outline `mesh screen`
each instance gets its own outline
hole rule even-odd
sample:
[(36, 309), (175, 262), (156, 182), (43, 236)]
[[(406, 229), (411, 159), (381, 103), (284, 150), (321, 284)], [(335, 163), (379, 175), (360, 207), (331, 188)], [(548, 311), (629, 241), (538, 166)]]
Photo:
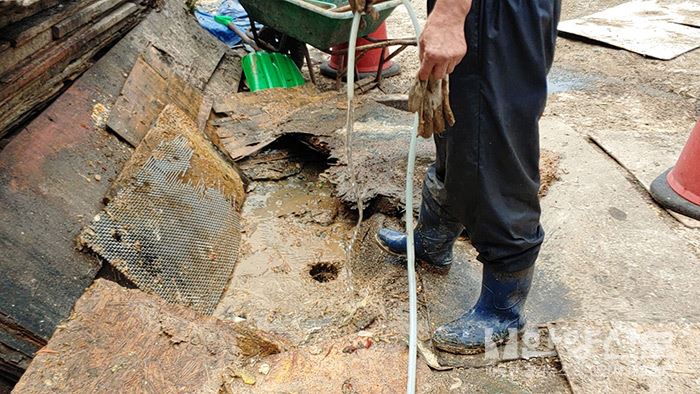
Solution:
[(82, 234), (84, 242), (143, 290), (156, 294), (171, 303), (183, 304), (206, 314), (212, 314), (231, 275), (239, 252), (240, 232), (240, 218), (231, 198), (224, 196), (220, 190), (182, 181), (182, 177), (189, 168), (193, 152), (185, 138), (180, 136), (170, 141), (165, 141), (155, 148), (146, 163), (136, 174), (134, 183), (121, 190)]

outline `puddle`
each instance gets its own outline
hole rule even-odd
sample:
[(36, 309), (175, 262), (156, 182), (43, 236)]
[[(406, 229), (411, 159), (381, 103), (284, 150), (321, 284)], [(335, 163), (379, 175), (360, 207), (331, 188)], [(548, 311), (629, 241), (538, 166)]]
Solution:
[(351, 218), (340, 217), (345, 213), (337, 198), (333, 196), (333, 186), (318, 176), (326, 168), (320, 163), (306, 162), (299, 173), (279, 181), (262, 181), (252, 183), (242, 212), (243, 226), (242, 251), (229, 286), (215, 314), (224, 319), (245, 319), (254, 321), (259, 328), (279, 333), (296, 343), (303, 342), (322, 329), (329, 332), (343, 319), (343, 307), (353, 299), (349, 292), (348, 279), (341, 265), (345, 259), (344, 246), (354, 224)]
[(564, 92), (589, 89), (594, 88), (598, 78), (593, 76), (554, 67), (550, 72), (547, 80), (548, 90), (548, 94), (560, 93)]

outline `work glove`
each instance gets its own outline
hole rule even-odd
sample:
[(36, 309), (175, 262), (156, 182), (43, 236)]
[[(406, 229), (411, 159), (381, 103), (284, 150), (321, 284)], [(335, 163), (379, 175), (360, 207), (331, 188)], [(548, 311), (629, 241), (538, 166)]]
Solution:
[(449, 77), (439, 80), (435, 80), (431, 77), (427, 80), (421, 81), (417, 76), (409, 92), (408, 103), (408, 109), (412, 112), (417, 112), (419, 116), (418, 131), (418, 135), (424, 138), (428, 138), (432, 137), (433, 133), (441, 135), (447, 125), (452, 126), (456, 123), (450, 104), (449, 97)]
[(370, 15), (374, 20), (378, 19), (378, 14), (372, 5), (376, 0), (349, 0), (349, 4), (352, 11), (366, 14)]

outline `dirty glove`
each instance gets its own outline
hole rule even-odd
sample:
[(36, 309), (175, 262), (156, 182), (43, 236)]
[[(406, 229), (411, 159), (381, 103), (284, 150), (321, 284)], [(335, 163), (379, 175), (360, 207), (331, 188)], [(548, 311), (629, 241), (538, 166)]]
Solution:
[(378, 14), (372, 5), (376, 0), (349, 0), (350, 9), (354, 12), (358, 12), (362, 14), (362, 13), (370, 15), (374, 20), (378, 20)]
[(418, 113), (419, 117), (418, 131), (418, 135), (425, 138), (429, 138), (435, 133), (439, 135), (445, 130), (446, 125), (453, 126), (455, 122), (455, 118), (450, 105), (449, 98), (449, 77), (439, 80), (434, 80), (431, 76), (428, 80), (422, 81), (416, 77), (414, 83), (409, 92), (408, 105), (409, 111)]

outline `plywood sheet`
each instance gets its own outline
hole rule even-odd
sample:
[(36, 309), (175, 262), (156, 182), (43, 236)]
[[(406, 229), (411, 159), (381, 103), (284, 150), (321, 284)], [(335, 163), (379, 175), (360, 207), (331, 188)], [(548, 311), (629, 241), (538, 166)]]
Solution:
[(283, 350), (272, 337), (201, 315), (187, 308), (166, 304), (157, 298), (136, 290), (128, 290), (106, 280), (97, 280), (77, 302), (70, 318), (58, 329), (45, 348), (39, 353), (15, 388), (15, 393), (61, 392), (65, 393), (86, 392), (94, 393), (133, 392), (198, 392), (215, 393), (219, 391), (230, 368), (235, 369), (241, 365), (242, 356), (252, 356), (243, 349), (252, 350), (251, 344), (256, 343), (258, 356), (264, 356)]
[(113, 131), (123, 138), (133, 146), (137, 146), (144, 137), (166, 105), (172, 103), (187, 113), (192, 119), (196, 119), (203, 100), (203, 94), (181, 78), (159, 58), (156, 48), (151, 47), (146, 50), (145, 57), (139, 56), (126, 81), (118, 99), (111, 111), (107, 125)]
[(700, 5), (696, 2), (687, 1), (681, 2), (663, 2), (655, 0), (636, 0), (589, 16), (577, 19), (561, 22), (558, 27), (558, 31), (588, 38), (648, 56), (664, 60), (669, 60), (689, 51), (700, 47), (700, 28), (691, 26), (700, 26)]
[(699, 324), (665, 322), (661, 323), (643, 323), (619, 321), (570, 321), (550, 324), (549, 331), (562, 363), (563, 367), (574, 393), (651, 392), (697, 392), (700, 379), (700, 360), (697, 356), (700, 351), (700, 328)]
[[(590, 134), (590, 138), (637, 179), (640, 184), (648, 191), (652, 182), (663, 172), (675, 164), (687, 140), (689, 133), (672, 133), (624, 130), (603, 130)], [(692, 228), (700, 228), (700, 221), (685, 216), (671, 211), (667, 211), (674, 217), (686, 226)], [(693, 125), (689, 125), (689, 131)]]

